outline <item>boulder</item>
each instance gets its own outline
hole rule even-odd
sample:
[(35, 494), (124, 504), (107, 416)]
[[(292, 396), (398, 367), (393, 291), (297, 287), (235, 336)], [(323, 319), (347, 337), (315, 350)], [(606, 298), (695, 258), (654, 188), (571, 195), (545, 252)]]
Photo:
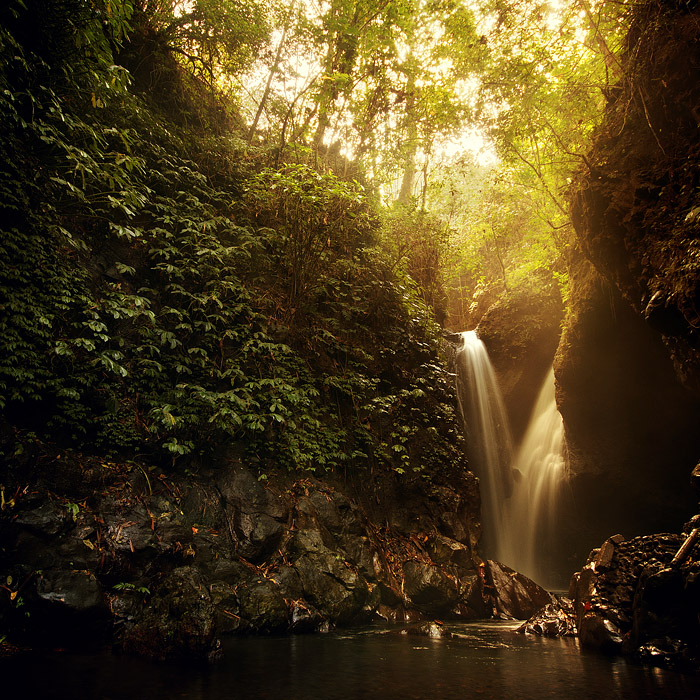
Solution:
[(148, 606), (141, 609), (134, 619), (125, 625), (119, 639), (120, 646), (125, 651), (158, 660), (186, 658), (210, 660), (219, 652), (220, 644), (216, 636), (216, 610), (209, 590), (198, 571), (192, 567), (181, 567), (168, 574), (154, 592)]
[(241, 630), (248, 632), (282, 632), (287, 630), (289, 622), (289, 613), (279, 587), (274, 581), (262, 578), (257, 578), (248, 584), (240, 585), (236, 594), (240, 603), (239, 612), (241, 620)]
[(623, 641), (622, 634), (619, 626), (603, 615), (601, 611), (591, 611), (585, 611), (578, 625), (579, 640), (582, 647), (592, 650), (607, 653), (616, 653), (621, 650)]
[(288, 514), (288, 509), (280, 493), (272, 487), (267, 487), (249, 470), (238, 463), (220, 471), (216, 479), (216, 485), (227, 507), (247, 513), (263, 513), (279, 521), (286, 521)]
[(281, 540), (284, 530), (281, 524), (265, 513), (254, 513), (238, 512), (235, 521), (235, 530), (239, 539), (238, 546), (238, 553), (247, 560), (256, 563), (264, 561), (278, 546)]
[(576, 615), (581, 646), (596, 651), (628, 654), (646, 663), (697, 668), (700, 658), (700, 625), (698, 616), (700, 612), (700, 565), (697, 561), (700, 548), (697, 544), (686, 561), (675, 557), (688, 538), (680, 535), (660, 534), (633, 538), (625, 541), (620, 535), (610, 538), (599, 548), (592, 551), (585, 568), (573, 575), (570, 590)]
[(432, 616), (444, 615), (453, 611), (460, 597), (460, 592), (456, 581), (449, 577), (440, 567), (417, 560), (410, 560), (403, 565), (404, 583), (404, 592), (412, 604), (423, 613)]
[(289, 550), (294, 559), (292, 566), (299, 578), (304, 599), (312, 604), (322, 615), (326, 616), (335, 624), (347, 624), (351, 622), (358, 622), (371, 617), (370, 590), (367, 582), (354, 566), (339, 553), (327, 547), (324, 543), (320, 533), (315, 530), (301, 530), (296, 532), (289, 544)]
[(544, 606), (517, 629), (518, 633), (535, 635), (553, 638), (577, 635), (576, 618), (572, 601), (564, 597), (557, 597), (555, 601)]
[(485, 566), (485, 575), (487, 587), (487, 592), (491, 594), (495, 614), (501, 617), (509, 619), (528, 619), (536, 612), (546, 605), (556, 601), (551, 594), (526, 576), (497, 561), (489, 560)]

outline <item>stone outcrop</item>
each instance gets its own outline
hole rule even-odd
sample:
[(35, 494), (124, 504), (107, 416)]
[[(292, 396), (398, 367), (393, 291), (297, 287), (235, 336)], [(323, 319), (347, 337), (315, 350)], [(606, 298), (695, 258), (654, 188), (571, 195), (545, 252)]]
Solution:
[(699, 405), (680, 383), (658, 334), (631, 308), (616, 289), (581, 256), (575, 253), (571, 261), (571, 311), (566, 323), (555, 361), (558, 407), (564, 420), (570, 473), (569, 494), (572, 503), (561, 523), (561, 539), (570, 553), (569, 570), (577, 568), (591, 549), (613, 532), (621, 532), (628, 537), (651, 532), (678, 531), (694, 508), (694, 500), (687, 487), (688, 474), (697, 460), (699, 437), (696, 428), (700, 421)]
[(700, 516), (696, 516), (681, 534), (662, 534), (636, 537), (626, 541), (622, 535), (612, 536), (591, 552), (584, 567), (572, 576), (568, 598), (561, 597), (539, 611), (518, 629), (522, 633), (554, 637), (578, 635), (582, 649), (615, 655), (624, 654), (639, 662), (688, 670), (700, 670), (700, 664), (700, 549), (697, 545)]
[(619, 535), (607, 539), (600, 548), (593, 550), (585, 567), (573, 576), (569, 593), (572, 598), (582, 647), (608, 653), (624, 653), (646, 663), (696, 669), (700, 667), (700, 623), (697, 616), (700, 611), (699, 595), (700, 565), (695, 559), (700, 555), (700, 548), (690, 549), (681, 559), (676, 555), (687, 538), (686, 534), (666, 534), (637, 537), (627, 541)]
[[(476, 478), (465, 470), (452, 485), (402, 480), (362, 489), (341, 480), (271, 476), (264, 482), (237, 461), (195, 474), (169, 474), (128, 465), (73, 456), (42, 467), (32, 485), (11, 490), (4, 485), (4, 506), (0, 518), (4, 586), (0, 594), (0, 621), (14, 639), (51, 646), (113, 644), (129, 652), (159, 659), (216, 657), (223, 634), (324, 632), (332, 627), (376, 621), (489, 618), (495, 609), (500, 616), (525, 617), (534, 603), (527, 596), (547, 595), (508, 569), (489, 561), (486, 577), (477, 551), (479, 502)], [(378, 492), (383, 494), (382, 520), (369, 515), (377, 506)]]
[(635, 5), (619, 68), (623, 75), (607, 92), (608, 107), (579, 175), (571, 189), (571, 213), (575, 231), (570, 257), (571, 309), (555, 362), (559, 408), (564, 418), (572, 472), (575, 514), (563, 527), (580, 561), (591, 547), (612, 532), (622, 532), (628, 537), (650, 532), (678, 531), (694, 507), (685, 487), (687, 476), (700, 455), (700, 367), (698, 239), (700, 203), (697, 174), (700, 154), (697, 105), (700, 99), (700, 13), (696, 3), (647, 2)]
[(517, 632), (523, 634), (530, 634), (539, 636), (555, 638), (562, 637), (572, 637), (577, 635), (576, 619), (572, 601), (568, 597), (558, 596), (552, 601), (539, 610), (518, 628)]
[(661, 335), (679, 378), (690, 391), (700, 397), (700, 347), (698, 298), (700, 279), (697, 268), (700, 201), (697, 184), (697, 165), (700, 160), (700, 137), (697, 107), (700, 97), (699, 11), (695, 3), (648, 3), (636, 5), (620, 66), (625, 78), (610, 88), (605, 120), (595, 136), (593, 147), (587, 155), (587, 168), (573, 187), (572, 218), (582, 252), (613, 287), (617, 288), (631, 308)]
[(556, 600), (551, 594), (526, 576), (497, 561), (488, 560), (485, 567), (487, 586), (492, 596), (494, 608), (494, 616), (504, 619), (528, 619), (537, 611)]
[(559, 290), (553, 281), (539, 280), (539, 284), (523, 284), (507, 293), (489, 307), (480, 320), (477, 329), (478, 336), (484, 342), (499, 383), (514, 439), (518, 440), (525, 431), (530, 414), (543, 380), (550, 369), (559, 340), (564, 310)]

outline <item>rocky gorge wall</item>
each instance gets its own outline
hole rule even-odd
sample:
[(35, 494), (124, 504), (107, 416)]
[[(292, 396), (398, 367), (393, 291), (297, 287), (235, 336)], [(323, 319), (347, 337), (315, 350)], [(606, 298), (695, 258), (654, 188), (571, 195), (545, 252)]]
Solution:
[[(211, 659), (217, 655), (222, 635), (321, 632), (340, 626), (373, 622), (409, 622), (439, 618), (468, 620), (498, 615), (526, 618), (550, 599), (548, 594), (527, 579), (494, 562), (482, 562), (476, 547), (480, 533), (478, 482), (468, 469), (450, 475), (449, 482), (350, 480), (272, 475), (264, 482), (242, 464), (230, 461), (210, 470), (180, 475), (68, 455), (56, 455), (55, 461), (41, 465), (31, 486), (3, 491), (3, 512), (0, 521), (5, 588), (13, 594), (1, 597), (0, 622), (14, 643), (53, 647), (111, 645), (124, 651), (156, 659)], [(5, 485), (12, 483), (12, 474), (4, 474)]]
[[(587, 165), (572, 188), (571, 205), (575, 233), (570, 264), (573, 306), (555, 361), (559, 407), (564, 419), (580, 516), (599, 542), (614, 531), (628, 535), (678, 529), (694, 510), (695, 498), (688, 487), (689, 474), (700, 456), (700, 438), (697, 427), (700, 416), (700, 362), (697, 303), (700, 295), (697, 207), (700, 203), (698, 172), (700, 150), (698, 105), (700, 97), (700, 27), (696, 3), (646, 3), (637, 7), (629, 31), (618, 83), (610, 89), (606, 115), (586, 159)], [(594, 541), (579, 547), (584, 553)]]
[(582, 560), (571, 581), (569, 600), (545, 611), (522, 629), (537, 634), (567, 634), (576, 626), (583, 647), (609, 653), (624, 653), (644, 663), (698, 670), (700, 656), (697, 593), (698, 569), (697, 489), (698, 469), (693, 469), (700, 456), (700, 336), (700, 249), (700, 113), (700, 13), (697, 2), (651, 2), (635, 5), (617, 83), (609, 89), (607, 112), (570, 197), (575, 231), (570, 260), (572, 304), (555, 360), (558, 405), (564, 419), (572, 473), (571, 486), (574, 508), (562, 528), (580, 556), (589, 546), (604, 542)]

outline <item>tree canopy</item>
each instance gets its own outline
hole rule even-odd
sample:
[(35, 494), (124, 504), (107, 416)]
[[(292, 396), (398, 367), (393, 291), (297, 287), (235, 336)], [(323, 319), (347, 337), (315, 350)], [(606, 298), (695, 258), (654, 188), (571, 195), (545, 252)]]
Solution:
[[(569, 1), (356, 0), (56, 0), (47, 8), (38, 0), (11, 0), (1, 9), (0, 53), (3, 238), (0, 400), (29, 434), (118, 451), (145, 449), (176, 457), (201, 450), (218, 435), (245, 442), (248, 454), (300, 468), (356, 460), (421, 471), (421, 461), (440, 461), (432, 437), (451, 428), (448, 405), (430, 394), (428, 376), (437, 387), (438, 322), (458, 329), (471, 322), (473, 302), (534, 279), (566, 289), (567, 211), (562, 198), (575, 168), (586, 164), (585, 145), (605, 103), (623, 77), (618, 60), (628, 13), (625, 3)], [(433, 401), (433, 415), (417, 414), (417, 399)], [(409, 365), (394, 368), (391, 358), (404, 352)]]

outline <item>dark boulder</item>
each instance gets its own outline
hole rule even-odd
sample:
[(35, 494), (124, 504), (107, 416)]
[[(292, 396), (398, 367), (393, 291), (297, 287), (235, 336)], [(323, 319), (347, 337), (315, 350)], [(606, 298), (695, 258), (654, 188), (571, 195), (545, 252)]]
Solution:
[(339, 551), (327, 547), (319, 530), (298, 530), (288, 544), (290, 554), (293, 560), (292, 566), (298, 578), (304, 598), (323, 615), (328, 617), (332, 623), (342, 625), (369, 619), (376, 606), (367, 581), (352, 563)]
[(126, 624), (120, 636), (119, 643), (124, 651), (159, 660), (184, 658), (208, 660), (217, 654), (220, 644), (216, 636), (215, 616), (216, 610), (211, 595), (200, 574), (192, 567), (182, 567), (172, 571), (155, 590), (148, 604), (141, 609), (134, 619)]
[(485, 566), (485, 574), (487, 586), (487, 591), (492, 597), (495, 615), (508, 619), (528, 619), (536, 612), (546, 605), (555, 602), (552, 595), (529, 578), (496, 561), (488, 560)]
[(411, 603), (423, 613), (432, 616), (444, 615), (453, 611), (460, 597), (460, 591), (456, 581), (445, 573), (440, 567), (417, 560), (410, 560), (403, 565), (404, 583), (404, 592)]
[(564, 597), (557, 597), (553, 602), (546, 605), (538, 611), (517, 629), (518, 633), (534, 635), (553, 638), (569, 636), (576, 636), (577, 632), (575, 612), (572, 601)]
[(289, 612), (282, 595), (279, 585), (272, 580), (261, 578), (256, 578), (249, 583), (240, 585), (236, 594), (240, 604), (239, 610), (241, 621), (239, 631), (252, 632), (282, 632), (287, 630), (289, 622)]
[(420, 636), (428, 637), (433, 639), (448, 638), (452, 638), (454, 635), (444, 624), (438, 621), (429, 621), (418, 624), (414, 624), (399, 631), (401, 635)]
[(697, 562), (700, 548), (696, 543), (684, 557), (678, 555), (689, 548), (684, 545), (689, 538), (678, 535), (662, 534), (638, 537), (625, 541), (619, 536), (607, 540), (599, 549), (593, 550), (585, 567), (573, 576), (570, 588), (576, 614), (581, 646), (592, 650), (630, 655), (646, 663), (697, 669), (700, 663), (700, 584), (700, 566)]
[(235, 521), (235, 527), (238, 538), (238, 553), (247, 560), (256, 563), (262, 562), (278, 547), (284, 531), (281, 524), (265, 513), (254, 513), (238, 512)]

